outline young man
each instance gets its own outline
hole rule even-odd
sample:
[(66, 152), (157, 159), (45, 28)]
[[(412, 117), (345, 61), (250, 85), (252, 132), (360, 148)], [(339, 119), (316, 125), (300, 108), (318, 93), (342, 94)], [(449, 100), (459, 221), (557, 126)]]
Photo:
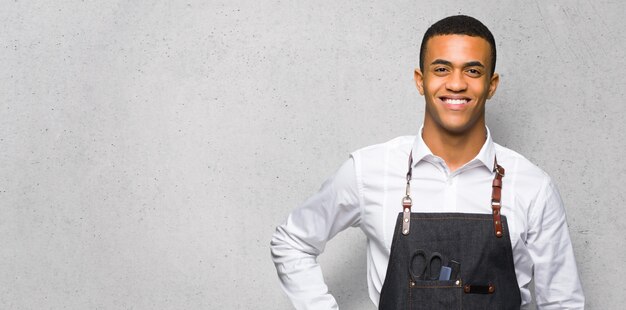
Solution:
[(349, 226), (359, 226), (367, 237), (367, 275), (370, 299), (381, 309), (516, 309), (528, 307), (531, 302), (530, 282), (534, 279), (536, 302), (539, 309), (583, 309), (584, 301), (561, 199), (549, 176), (520, 155), (493, 142), (485, 123), (485, 102), (494, 95), (500, 78), (495, 72), (496, 50), (493, 35), (480, 21), (467, 16), (451, 16), (432, 25), (425, 33), (420, 53), (420, 69), (414, 71), (416, 86), (426, 103), (423, 126), (416, 137), (402, 137), (356, 151), (322, 187), (319, 192), (290, 214), (286, 222), (278, 227), (271, 242), (272, 255), (284, 290), (297, 309), (337, 309), (336, 300), (329, 294), (316, 258), (322, 252), (327, 241)]

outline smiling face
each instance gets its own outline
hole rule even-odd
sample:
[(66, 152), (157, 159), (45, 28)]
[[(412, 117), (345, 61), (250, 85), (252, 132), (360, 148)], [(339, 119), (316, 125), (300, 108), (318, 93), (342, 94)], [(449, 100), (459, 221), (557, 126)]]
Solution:
[(426, 106), (425, 111), (424, 130), (435, 130), (444, 132), (449, 135), (466, 135), (484, 130), (485, 102), (495, 93), (499, 80), (498, 73), (490, 74), (491, 66), (491, 49), (489, 43), (483, 38), (464, 35), (437, 35), (428, 39), (424, 60), (423, 72), (415, 70), (415, 79), (418, 90), (425, 98)]

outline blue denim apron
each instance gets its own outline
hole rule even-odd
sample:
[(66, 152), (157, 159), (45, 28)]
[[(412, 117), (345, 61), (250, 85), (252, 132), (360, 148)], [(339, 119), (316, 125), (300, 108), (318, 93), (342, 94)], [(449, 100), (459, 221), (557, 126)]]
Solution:
[[(506, 217), (500, 214), (500, 205), (502, 181), (504, 170), (495, 160), (494, 167), (495, 175), (492, 186), (492, 214), (448, 213), (411, 213), (412, 202), (409, 193), (412, 168), (412, 155), (410, 155), (406, 195), (402, 201), (403, 211), (399, 213), (395, 228), (388, 267), (379, 302), (379, 309), (520, 309), (521, 297), (515, 272), (510, 239)], [(440, 255), (434, 271), (428, 271), (436, 276), (430, 278), (420, 276), (421, 268), (416, 269), (416, 255), (421, 253), (425, 254), (434, 253)], [(451, 279), (438, 280), (440, 266), (454, 266)]]

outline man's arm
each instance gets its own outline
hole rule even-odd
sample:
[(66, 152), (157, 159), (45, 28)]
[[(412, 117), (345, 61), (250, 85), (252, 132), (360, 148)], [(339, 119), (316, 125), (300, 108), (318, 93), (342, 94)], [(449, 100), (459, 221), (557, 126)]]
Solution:
[(534, 262), (534, 278), (537, 309), (584, 309), (584, 297), (578, 274), (572, 246), (569, 234), (563, 203), (556, 186), (547, 178), (530, 213), (527, 247)]
[(333, 296), (329, 294), (327, 286), (324, 281), (320, 266), (317, 262), (317, 256), (322, 253), (327, 242), (339, 232), (350, 226), (356, 226), (360, 223), (361, 213), (354, 163), (354, 159), (350, 158), (340, 168), (335, 174), (323, 184), (319, 191), (291, 213), (285, 223), (277, 227), (271, 242), (271, 253), (283, 289), (297, 309), (338, 309), (337, 304)]

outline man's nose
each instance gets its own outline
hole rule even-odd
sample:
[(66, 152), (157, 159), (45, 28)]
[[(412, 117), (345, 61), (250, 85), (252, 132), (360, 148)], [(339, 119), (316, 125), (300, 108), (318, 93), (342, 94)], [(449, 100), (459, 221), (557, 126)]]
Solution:
[(467, 82), (465, 81), (465, 77), (462, 72), (458, 71), (455, 71), (451, 74), (450, 74), (446, 84), (446, 88), (451, 91), (457, 92), (464, 91), (467, 87)]

